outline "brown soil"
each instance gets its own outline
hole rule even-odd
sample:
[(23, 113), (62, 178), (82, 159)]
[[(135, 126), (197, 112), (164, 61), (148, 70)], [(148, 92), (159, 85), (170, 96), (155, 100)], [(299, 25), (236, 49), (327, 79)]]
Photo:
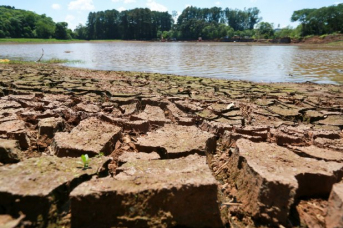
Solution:
[(310, 44), (327, 44), (336, 42), (343, 41), (343, 34), (339, 34), (337, 35), (318, 36), (314, 36), (306, 38), (304, 38), (300, 40), (292, 40), (293, 43)]
[[(49, 226), (84, 227), (145, 227), (149, 226), (166, 227), (177, 226), (196, 227), (207, 226), (258, 227), (283, 226), (334, 227), (343, 224), (335, 218), (340, 217), (343, 194), (342, 188), (343, 164), (343, 86), (331, 85), (281, 83), (271, 84), (131, 72), (98, 71), (39, 64), (16, 65), (7, 64), (0, 67), (0, 224), (15, 224), (11, 227)], [(91, 156), (89, 167), (83, 169), (80, 157), (83, 153)]]

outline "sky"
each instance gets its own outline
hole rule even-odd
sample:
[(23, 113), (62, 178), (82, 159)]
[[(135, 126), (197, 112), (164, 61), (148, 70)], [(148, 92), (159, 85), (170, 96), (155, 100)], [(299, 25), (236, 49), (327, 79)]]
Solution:
[(262, 21), (273, 23), (275, 27), (285, 27), (289, 25), (295, 27), (297, 23), (291, 23), (290, 19), (294, 11), (306, 8), (317, 8), (343, 3), (343, 0), (216, 0), (212, 1), (208, 0), (0, 0), (0, 5), (8, 5), (16, 7), (14, 8), (33, 11), (39, 14), (45, 14), (50, 17), (56, 22), (68, 22), (69, 28), (73, 29), (80, 23), (85, 25), (87, 21), (87, 17), (90, 12), (102, 11), (110, 9), (115, 9), (119, 11), (137, 8), (149, 8), (156, 11), (167, 11), (170, 13), (175, 10), (180, 14), (188, 6), (192, 6), (204, 8), (209, 8), (215, 6), (225, 8), (241, 9), (253, 7), (259, 8), (261, 12)]

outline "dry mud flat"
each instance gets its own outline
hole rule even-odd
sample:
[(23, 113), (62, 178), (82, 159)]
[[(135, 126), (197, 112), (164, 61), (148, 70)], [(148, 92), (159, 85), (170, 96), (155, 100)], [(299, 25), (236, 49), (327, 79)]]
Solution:
[[(225, 226), (238, 227), (279, 226), (343, 227), (343, 134), (343, 86), (305, 84), (267, 84), (154, 74), (81, 70), (47, 65), (0, 65), (0, 226), (11, 227), (65, 226), (70, 227), (221, 227)], [(80, 157), (83, 153), (91, 156), (89, 167), (84, 169)]]

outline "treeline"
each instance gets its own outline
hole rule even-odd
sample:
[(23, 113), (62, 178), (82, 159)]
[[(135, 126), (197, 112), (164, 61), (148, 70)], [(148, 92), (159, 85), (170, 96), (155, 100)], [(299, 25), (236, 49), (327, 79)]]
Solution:
[(78, 38), (83, 39), (118, 39), (133, 40), (131, 39), (150, 40), (156, 38), (158, 31), (167, 31), (171, 30), (173, 23), (172, 16), (167, 12), (162, 12), (152, 11), (147, 8), (136, 8), (138, 9), (129, 10), (120, 12), (116, 10), (111, 10), (89, 13), (87, 25), (85, 26), (80, 25), (74, 30)]
[(260, 15), (260, 10), (256, 7), (243, 10), (217, 7), (207, 8), (187, 7), (179, 16), (174, 10), (173, 13), (152, 11), (147, 8), (138, 8), (124, 11), (110, 10), (89, 13), (86, 25), (78, 25), (74, 31), (68, 29), (67, 22), (60, 22), (56, 23), (49, 17), (44, 14), (40, 15), (30, 11), (16, 9), (10, 6), (0, 6), (0, 38), (46, 38), (69, 39), (75, 38), (92, 40), (107, 39), (142, 40), (165, 39), (171, 39), (194, 40), (200, 37), (206, 40), (213, 40), (225, 38), (248, 38), (263, 39), (287, 37), (298, 38), (310, 35), (319, 35), (343, 32), (343, 4), (340, 4), (318, 9), (306, 9), (295, 11), (291, 17), (291, 21), (297, 21), (301, 24), (295, 29), (289, 27), (281, 29), (279, 28), (275, 29), (273, 24), (266, 22), (262, 22)]
[(40, 15), (30, 11), (16, 9), (10, 6), (0, 6), (0, 38), (4, 38), (8, 37), (13, 38), (47, 38), (68, 39), (72, 39), (73, 33), (68, 27), (68, 23), (64, 22), (55, 23), (52, 18), (48, 17), (44, 14)]
[(327, 7), (323, 7), (319, 9), (304, 9), (294, 12), (291, 18), (292, 22), (298, 21), (302, 24), (299, 30), (301, 30), (301, 36), (314, 35), (318, 35), (329, 34), (337, 32), (343, 32), (343, 3)]
[(167, 39), (172, 38), (188, 40), (198, 39), (199, 36), (205, 39), (217, 39), (228, 36), (233, 36), (236, 34), (246, 36), (252, 36), (254, 27), (261, 19), (259, 16), (260, 12), (258, 8), (252, 8), (241, 10), (228, 8), (224, 9), (218, 7), (206, 8), (188, 7), (178, 17), (176, 25), (173, 20), (176, 16), (174, 11), (173, 16), (167, 12), (158, 12), (145, 8), (140, 8), (119, 12), (116, 10), (111, 10), (96, 12), (90, 12), (86, 26), (80, 25), (74, 30), (76, 37), (80, 39), (134, 39), (147, 40), (159, 38)]
[(246, 36), (252, 36), (254, 27), (257, 23), (261, 21), (260, 12), (259, 8), (250, 8), (242, 10), (216, 7), (210, 8), (199, 8), (191, 6), (185, 9), (178, 18), (174, 36), (183, 39), (196, 39), (201, 36), (205, 39), (216, 39), (228, 36), (231, 37), (236, 34)]
[[(343, 4), (338, 4), (333, 6), (325, 7), (318, 9), (305, 9), (294, 12), (290, 21), (298, 21), (301, 23), (296, 29), (289, 26), (285, 28), (274, 27), (274, 23), (262, 22), (259, 9), (255, 7), (242, 10), (216, 7), (208, 8), (187, 7), (180, 15), (176, 15), (175, 10), (171, 15), (167, 12), (162, 13), (140, 8), (119, 12), (115, 10), (110, 10), (102, 12), (93, 12), (89, 14), (88, 21), (85, 26), (79, 25), (74, 32), (76, 37), (80, 39), (135, 39), (146, 40), (159, 38), (168, 39), (194, 40), (200, 38), (213, 40), (224, 38), (233, 38), (237, 37), (244, 38), (267, 39), (287, 37), (298, 38), (309, 35), (319, 35), (343, 32)], [(177, 22), (172, 19), (177, 17)]]

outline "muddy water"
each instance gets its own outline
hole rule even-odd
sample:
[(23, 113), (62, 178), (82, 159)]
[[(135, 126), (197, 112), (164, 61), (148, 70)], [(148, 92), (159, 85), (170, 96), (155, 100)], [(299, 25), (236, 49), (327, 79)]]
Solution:
[(178, 42), (174, 43), (140, 42), (105, 42), (101, 43), (44, 44), (26, 44), (14, 45), (10, 44), (0, 45), (0, 58), (31, 60), (36, 60), (40, 57), (42, 47), (45, 52), (44, 59), (55, 58), (73, 60), (81, 60), (81, 63), (70, 63), (66, 65), (95, 69), (129, 71), (140, 71), (220, 78), (239, 80), (246, 80), (258, 82), (301, 82), (308, 81), (320, 83), (334, 83), (343, 84), (343, 49), (328, 48), (313, 46), (291, 46), (226, 43), (196, 43)]

